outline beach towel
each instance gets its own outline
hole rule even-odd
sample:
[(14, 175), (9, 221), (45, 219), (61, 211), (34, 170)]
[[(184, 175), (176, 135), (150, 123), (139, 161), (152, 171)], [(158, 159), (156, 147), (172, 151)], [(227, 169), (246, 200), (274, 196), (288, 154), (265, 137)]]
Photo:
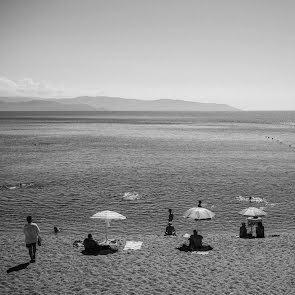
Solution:
[(126, 241), (126, 244), (123, 250), (137, 250), (141, 249), (142, 243), (144, 242), (140, 241)]

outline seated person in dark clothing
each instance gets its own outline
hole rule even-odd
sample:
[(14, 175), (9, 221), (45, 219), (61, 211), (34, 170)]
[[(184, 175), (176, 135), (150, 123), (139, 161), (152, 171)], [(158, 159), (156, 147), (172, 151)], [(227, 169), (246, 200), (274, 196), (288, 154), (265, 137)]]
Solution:
[(198, 250), (202, 248), (202, 241), (203, 237), (202, 236), (198, 234), (196, 230), (194, 230), (193, 233), (194, 234), (190, 236), (189, 241), (189, 246), (191, 250), (191, 251), (196, 250)]
[(174, 226), (171, 226), (173, 225), (169, 222), (166, 228), (165, 235), (165, 236), (167, 235), (171, 235), (175, 236), (176, 234), (176, 232)]
[(240, 232), (239, 237), (242, 238), (248, 238), (247, 229), (245, 223), (242, 223), (242, 226), (240, 228)]
[(258, 224), (256, 228), (256, 238), (262, 238), (266, 237), (264, 235), (264, 225), (263, 227), (262, 222), (258, 222)]
[(88, 234), (88, 238), (86, 238), (83, 242), (83, 243), (85, 250), (82, 251), (83, 254), (88, 255), (95, 255), (102, 254), (113, 253), (117, 251), (118, 250), (114, 250), (108, 245), (99, 245), (93, 238), (91, 234)]
[(88, 234), (88, 238), (84, 239), (83, 244), (85, 248), (85, 251), (89, 252), (93, 252), (97, 250), (98, 246), (98, 243), (94, 240), (93, 239), (92, 234)]

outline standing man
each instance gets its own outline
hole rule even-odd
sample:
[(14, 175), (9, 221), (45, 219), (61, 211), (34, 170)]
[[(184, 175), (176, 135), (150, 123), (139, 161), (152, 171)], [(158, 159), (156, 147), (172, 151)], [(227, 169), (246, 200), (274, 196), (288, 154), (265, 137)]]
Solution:
[(202, 207), (202, 201), (200, 200), (198, 204), (198, 207)]
[(167, 210), (169, 211), (168, 222), (172, 222), (173, 220), (174, 214), (172, 213), (172, 209)]
[(40, 230), (37, 224), (36, 223), (32, 223), (32, 218), (31, 216), (27, 216), (27, 222), (28, 222), (24, 227), (23, 231), (25, 235), (25, 240), (26, 246), (29, 250), (29, 254), (31, 259), (30, 262), (33, 263), (35, 262), (36, 258), (36, 244), (38, 240), (38, 236), (40, 232)]

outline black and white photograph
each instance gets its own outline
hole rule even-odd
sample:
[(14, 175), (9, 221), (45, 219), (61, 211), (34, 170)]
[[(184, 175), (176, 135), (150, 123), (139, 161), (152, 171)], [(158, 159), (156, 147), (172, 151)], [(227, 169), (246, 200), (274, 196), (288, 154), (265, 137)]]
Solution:
[(0, 0), (0, 295), (7, 295), (183, 295), (293, 295), (295, 286), (295, 0), (21, 0)]

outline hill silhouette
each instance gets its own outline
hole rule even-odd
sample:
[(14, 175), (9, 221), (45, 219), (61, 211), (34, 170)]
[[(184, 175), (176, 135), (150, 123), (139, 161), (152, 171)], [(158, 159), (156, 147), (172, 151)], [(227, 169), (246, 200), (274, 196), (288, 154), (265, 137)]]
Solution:
[(101, 110), (110, 111), (238, 111), (240, 110), (225, 104), (207, 103), (202, 103), (189, 101), (168, 99), (149, 100), (129, 99), (117, 97), (110, 97), (102, 96), (94, 97), (82, 96), (80, 97), (70, 98), (48, 99), (21, 97), (0, 97), (0, 110), (3, 111), (103, 111)]

